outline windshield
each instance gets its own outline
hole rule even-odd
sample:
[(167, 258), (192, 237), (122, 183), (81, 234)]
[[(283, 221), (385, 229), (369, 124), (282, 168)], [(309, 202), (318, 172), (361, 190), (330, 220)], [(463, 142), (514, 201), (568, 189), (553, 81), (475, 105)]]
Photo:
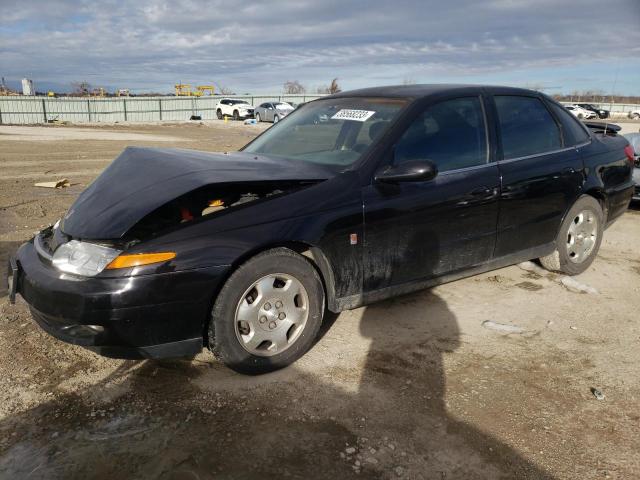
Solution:
[(333, 98), (313, 101), (301, 107), (290, 114), (282, 121), (276, 124), (243, 149), (247, 152), (275, 156), (297, 161), (303, 161), (325, 165), (337, 171), (342, 171), (354, 164), (366, 149), (385, 132), (399, 112), (408, 102), (402, 99), (367, 98)]
[(274, 103), (274, 106), (278, 109), (293, 109), (293, 108), (290, 104), (286, 103)]

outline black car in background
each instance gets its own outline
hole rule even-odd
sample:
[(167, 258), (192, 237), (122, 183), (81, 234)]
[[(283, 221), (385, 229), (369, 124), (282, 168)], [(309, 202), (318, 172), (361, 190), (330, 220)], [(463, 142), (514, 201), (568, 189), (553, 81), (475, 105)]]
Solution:
[(584, 103), (578, 103), (577, 105), (585, 109), (593, 112), (597, 115), (599, 119), (604, 119), (609, 118), (610, 114), (611, 113), (607, 110), (599, 108), (592, 104)]
[(10, 299), (18, 292), (30, 306), (35, 321), (54, 337), (115, 357), (164, 357), (196, 354), (206, 345), (230, 368), (255, 374), (284, 367), (303, 355), (313, 344), (326, 309), (336, 312), (537, 257), (546, 268), (573, 276), (587, 269), (596, 256), (606, 227), (626, 210), (632, 195), (633, 154), (626, 140), (599, 122), (590, 130), (557, 103), (536, 91), (503, 87), (443, 85), (414, 85), (367, 89), (341, 93), (304, 104), (236, 153), (209, 153), (175, 149), (127, 148), (78, 198), (62, 219), (21, 246), (10, 264)]

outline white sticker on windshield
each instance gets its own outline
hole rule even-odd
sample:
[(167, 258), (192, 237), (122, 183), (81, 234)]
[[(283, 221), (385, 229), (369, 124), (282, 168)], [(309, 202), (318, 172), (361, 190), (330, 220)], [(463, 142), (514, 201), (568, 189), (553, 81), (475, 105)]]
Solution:
[(330, 118), (337, 120), (350, 120), (355, 121), (364, 122), (376, 113), (375, 111), (360, 110), (352, 109), (341, 109), (335, 114)]

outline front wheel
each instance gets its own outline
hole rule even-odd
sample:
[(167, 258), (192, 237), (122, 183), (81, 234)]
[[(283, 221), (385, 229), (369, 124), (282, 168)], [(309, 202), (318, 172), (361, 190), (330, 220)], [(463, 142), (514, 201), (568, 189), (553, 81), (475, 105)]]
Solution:
[(278, 123), (279, 119), (279, 117), (280, 116), (276, 115), (274, 117), (273, 123)]
[(277, 248), (261, 253), (240, 266), (229, 278), (218, 295), (213, 308), (209, 331), (209, 346), (215, 356), (232, 369), (242, 373), (255, 374), (264, 373), (285, 367), (298, 359), (311, 347), (320, 327), (324, 310), (324, 291), (319, 275), (311, 263), (304, 257), (286, 248)]
[(556, 250), (549, 255), (539, 259), (541, 263), (547, 270), (560, 272), (570, 275), (576, 275), (581, 273), (589, 267), (597, 255), (602, 239), (604, 228), (604, 217), (602, 209), (598, 201), (593, 197), (585, 195), (579, 198), (567, 214), (562, 224), (556, 240)]
[(235, 121), (239, 120), (239, 112), (236, 110), (234, 110), (233, 113), (233, 118)]

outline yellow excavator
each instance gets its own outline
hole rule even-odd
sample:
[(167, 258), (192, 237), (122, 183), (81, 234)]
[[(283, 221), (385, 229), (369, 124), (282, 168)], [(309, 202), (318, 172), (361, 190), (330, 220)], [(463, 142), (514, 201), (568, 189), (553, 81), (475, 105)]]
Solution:
[(213, 85), (204, 85), (196, 86), (196, 89), (192, 91), (191, 84), (184, 84), (180, 83), (174, 85), (175, 91), (175, 96), (192, 96), (199, 97), (207, 95), (214, 95), (215, 89)]

